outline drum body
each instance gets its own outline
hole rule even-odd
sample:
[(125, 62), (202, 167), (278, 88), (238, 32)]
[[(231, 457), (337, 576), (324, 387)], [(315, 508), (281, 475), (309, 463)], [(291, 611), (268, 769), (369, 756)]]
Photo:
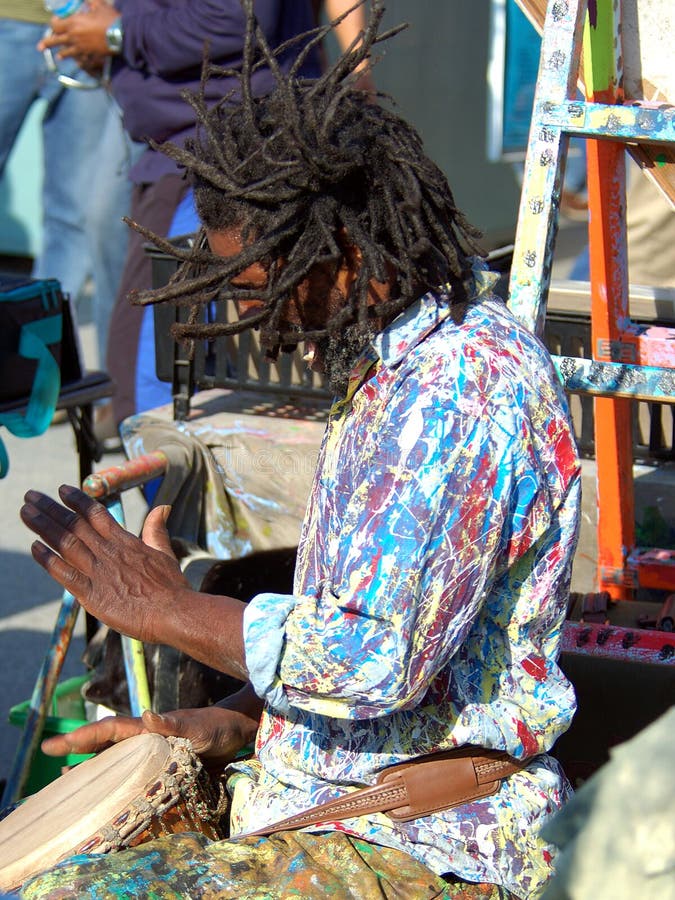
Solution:
[(29, 798), (0, 823), (0, 890), (15, 890), (30, 877), (73, 855), (103, 853), (130, 847), (164, 834), (192, 831), (202, 833), (214, 841), (226, 836), (219, 825), (221, 815), (217, 793), (187, 741), (179, 738), (167, 738), (154, 734), (142, 734), (121, 742), (72, 769)]

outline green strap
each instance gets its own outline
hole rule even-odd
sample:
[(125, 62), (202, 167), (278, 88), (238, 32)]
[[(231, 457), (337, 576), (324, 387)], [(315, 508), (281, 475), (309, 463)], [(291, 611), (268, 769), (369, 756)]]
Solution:
[[(25, 324), (22, 328), (19, 344), (19, 354), (25, 358), (38, 360), (38, 364), (29, 401), (25, 412), (9, 412), (0, 414), (0, 425), (4, 425), (14, 436), (26, 438), (37, 436), (45, 432), (52, 420), (60, 392), (60, 368), (49, 349), (49, 345), (57, 343), (62, 339), (62, 315), (60, 314)], [(8, 470), (8, 460), (6, 451), (0, 440), (0, 478), (4, 477)]]

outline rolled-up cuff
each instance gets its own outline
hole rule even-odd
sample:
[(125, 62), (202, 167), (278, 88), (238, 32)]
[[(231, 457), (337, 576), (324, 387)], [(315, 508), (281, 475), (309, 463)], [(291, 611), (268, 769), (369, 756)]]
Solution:
[(278, 712), (287, 713), (290, 708), (284, 687), (279, 677), (279, 667), (286, 636), (285, 624), (297, 601), (296, 596), (271, 593), (262, 593), (253, 598), (248, 604), (244, 612), (243, 626), (246, 663), (251, 683), (257, 695), (264, 700)]

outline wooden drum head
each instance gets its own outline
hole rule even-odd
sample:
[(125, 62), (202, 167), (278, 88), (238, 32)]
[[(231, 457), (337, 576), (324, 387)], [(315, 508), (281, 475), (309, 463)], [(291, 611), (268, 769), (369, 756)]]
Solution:
[[(101, 853), (134, 845), (162, 833), (182, 831), (201, 831), (216, 839), (221, 836), (215, 829), (202, 826), (201, 814), (206, 807), (215, 805), (212, 795), (196, 798), (197, 789), (204, 795), (201, 765), (186, 740), (151, 734), (142, 734), (123, 741), (73, 768), (29, 798), (0, 823), (0, 889), (15, 889), (30, 877), (77, 853)], [(176, 816), (176, 806), (186, 806), (185, 812)], [(167, 826), (161, 824), (162, 816), (174, 820)]]

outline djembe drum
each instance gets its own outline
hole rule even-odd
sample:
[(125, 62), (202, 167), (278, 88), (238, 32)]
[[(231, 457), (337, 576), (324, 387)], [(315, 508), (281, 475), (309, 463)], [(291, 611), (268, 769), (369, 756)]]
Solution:
[(183, 832), (199, 832), (214, 840), (224, 839), (225, 833), (220, 827), (222, 801), (188, 741), (178, 738), (167, 738), (154, 734), (141, 734), (123, 741), (75, 767), (30, 797), (0, 823), (0, 889), (15, 890), (29, 878), (72, 855), (105, 853), (134, 846), (164, 834)]

